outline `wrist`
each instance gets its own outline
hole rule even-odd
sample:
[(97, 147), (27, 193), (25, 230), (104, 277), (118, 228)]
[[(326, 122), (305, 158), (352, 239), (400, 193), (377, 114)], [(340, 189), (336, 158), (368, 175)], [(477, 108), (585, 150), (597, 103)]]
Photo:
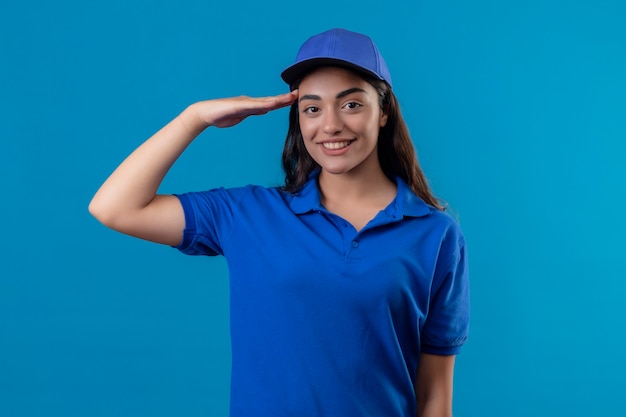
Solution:
[(200, 134), (203, 130), (211, 125), (201, 118), (198, 111), (198, 102), (190, 105), (184, 110), (179, 114), (178, 118), (185, 128), (190, 135), (196, 136)]

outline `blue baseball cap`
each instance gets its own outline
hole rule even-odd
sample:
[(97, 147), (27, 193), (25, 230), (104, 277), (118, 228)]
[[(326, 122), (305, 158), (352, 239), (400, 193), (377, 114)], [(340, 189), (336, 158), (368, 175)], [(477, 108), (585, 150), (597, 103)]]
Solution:
[(390, 73), (382, 56), (372, 39), (365, 35), (343, 29), (335, 28), (315, 35), (308, 39), (300, 48), (294, 64), (285, 69), (280, 75), (287, 84), (292, 85), (310, 71), (321, 66), (339, 66), (369, 74), (392, 85)]

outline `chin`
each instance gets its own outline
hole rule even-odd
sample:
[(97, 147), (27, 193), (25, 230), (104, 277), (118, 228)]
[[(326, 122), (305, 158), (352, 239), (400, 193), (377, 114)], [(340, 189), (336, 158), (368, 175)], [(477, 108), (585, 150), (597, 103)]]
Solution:
[(349, 173), (352, 169), (352, 167), (348, 167), (342, 166), (343, 167), (335, 166), (322, 166), (322, 168), (321, 169), (329, 174), (338, 175)]

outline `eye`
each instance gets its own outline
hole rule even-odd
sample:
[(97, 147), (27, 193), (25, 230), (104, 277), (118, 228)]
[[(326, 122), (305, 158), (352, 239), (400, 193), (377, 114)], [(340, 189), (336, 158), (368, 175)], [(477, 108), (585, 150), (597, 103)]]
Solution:
[(316, 113), (320, 111), (319, 107), (311, 105), (312, 106), (308, 106), (303, 109), (303, 113), (310, 113), (308, 114)]
[(359, 108), (363, 105), (357, 102), (349, 102), (345, 104), (344, 107), (350, 110), (354, 110)]

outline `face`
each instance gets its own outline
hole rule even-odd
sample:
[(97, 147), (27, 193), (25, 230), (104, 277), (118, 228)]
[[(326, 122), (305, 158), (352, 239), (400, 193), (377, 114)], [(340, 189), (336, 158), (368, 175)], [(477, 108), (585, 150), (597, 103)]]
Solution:
[(378, 134), (381, 127), (385, 125), (387, 118), (380, 108), (378, 95), (373, 86), (352, 72), (340, 68), (330, 67), (323, 67), (307, 75), (301, 82), (298, 88), (298, 107), (300, 127), (305, 146), (310, 155), (322, 167), (322, 173), (339, 174), (362, 174), (374, 170), (381, 171), (377, 153)]

